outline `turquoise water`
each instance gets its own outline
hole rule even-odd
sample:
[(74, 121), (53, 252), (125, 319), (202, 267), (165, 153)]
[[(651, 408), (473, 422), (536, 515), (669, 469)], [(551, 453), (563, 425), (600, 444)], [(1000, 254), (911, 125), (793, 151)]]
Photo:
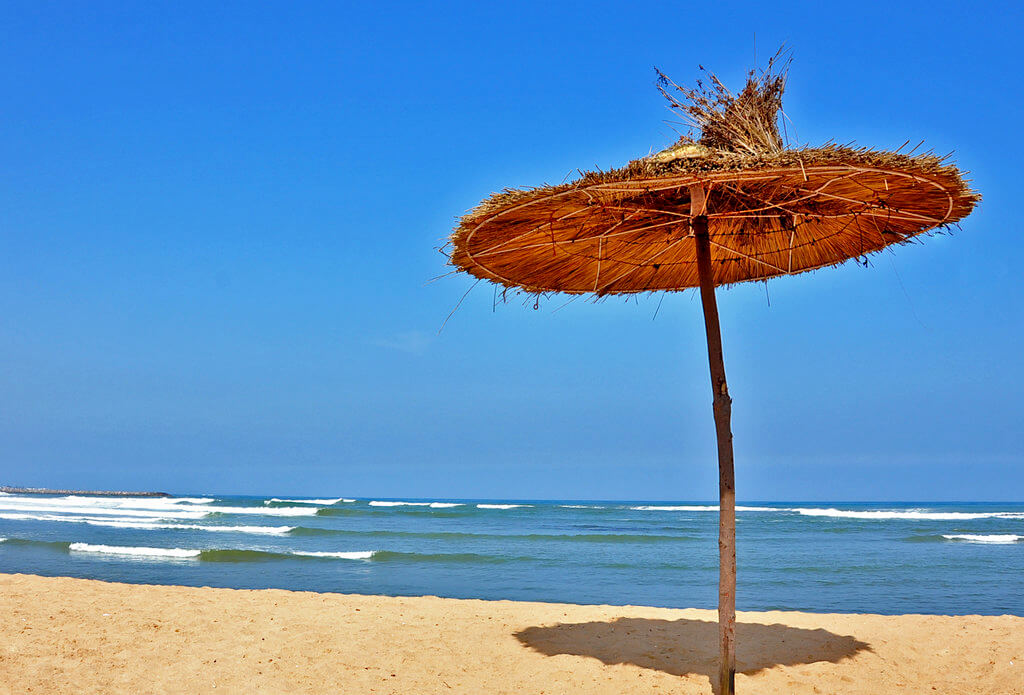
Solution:
[[(717, 509), (703, 503), (323, 499), (244, 497), (132, 498), (0, 495), (0, 570), (129, 582), (383, 594), (711, 608), (717, 601)], [(849, 612), (1024, 615), (1024, 504), (759, 503), (740, 507), (738, 514), (738, 608)]]

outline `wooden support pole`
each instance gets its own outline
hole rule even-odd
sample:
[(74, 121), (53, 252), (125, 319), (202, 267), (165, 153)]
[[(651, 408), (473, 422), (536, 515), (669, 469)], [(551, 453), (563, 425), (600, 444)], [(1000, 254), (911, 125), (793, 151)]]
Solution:
[(731, 425), (731, 399), (728, 393), (712, 266), (705, 191), (701, 185), (690, 186), (691, 202), (691, 223), (694, 235), (701, 297), (705, 322), (711, 380), (713, 392), (713, 407), (718, 449), (720, 484), (719, 551), (720, 557), (719, 602), (720, 666), (718, 695), (735, 695), (735, 600), (736, 578), (735, 491), (734, 464)]

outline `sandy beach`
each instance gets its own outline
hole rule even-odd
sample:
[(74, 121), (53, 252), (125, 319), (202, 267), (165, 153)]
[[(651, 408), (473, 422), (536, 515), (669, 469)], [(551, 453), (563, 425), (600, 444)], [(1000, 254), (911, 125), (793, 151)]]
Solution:
[[(716, 628), (714, 611), (410, 597), (393, 597), (137, 585), (25, 575), (0, 575), (3, 647), (0, 651), (0, 691), (5, 693), (250, 692), (283, 693), (712, 693), (709, 676), (715, 673)], [(740, 612), (737, 690), (742, 693), (915, 693), (1024, 694), (1024, 617), (816, 614), (792, 612)]]

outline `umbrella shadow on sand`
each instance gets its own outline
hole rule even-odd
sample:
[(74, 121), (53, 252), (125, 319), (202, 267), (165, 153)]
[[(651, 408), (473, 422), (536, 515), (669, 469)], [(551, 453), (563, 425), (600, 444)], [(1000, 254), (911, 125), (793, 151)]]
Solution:
[[(630, 664), (675, 675), (702, 674), (708, 677), (717, 694), (719, 633), (718, 623), (698, 620), (670, 620), (635, 618), (620, 618), (609, 622), (593, 622), (529, 627), (515, 634), (522, 644), (546, 656), (569, 655), (593, 657), (609, 665)], [(824, 661), (838, 662), (870, 648), (869, 644), (850, 636), (838, 635), (822, 629), (807, 629), (778, 624), (737, 623), (737, 672), (749, 675), (777, 665), (790, 666)]]

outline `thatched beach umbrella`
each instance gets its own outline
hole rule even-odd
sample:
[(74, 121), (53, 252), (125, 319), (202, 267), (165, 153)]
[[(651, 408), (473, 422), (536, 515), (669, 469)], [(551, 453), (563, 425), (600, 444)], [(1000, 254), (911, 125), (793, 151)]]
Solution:
[(534, 293), (562, 292), (600, 297), (652, 291), (674, 291), (699, 288), (705, 321), (720, 469), (720, 538), (719, 618), (721, 643), (720, 694), (733, 694), (735, 667), (735, 501), (730, 399), (727, 388), (714, 286), (797, 274), (857, 259), (960, 222), (981, 199), (945, 157), (887, 152), (831, 144), (821, 147), (786, 147), (777, 128), (786, 71), (774, 58), (763, 74), (750, 73), (745, 88), (735, 97), (714, 77), (695, 88), (680, 87), (660, 74), (661, 91), (700, 133), (699, 139), (684, 137), (668, 149), (613, 171), (585, 173), (572, 183), (496, 193), (462, 218), (451, 238), (450, 262), (458, 269), (509, 288)]

